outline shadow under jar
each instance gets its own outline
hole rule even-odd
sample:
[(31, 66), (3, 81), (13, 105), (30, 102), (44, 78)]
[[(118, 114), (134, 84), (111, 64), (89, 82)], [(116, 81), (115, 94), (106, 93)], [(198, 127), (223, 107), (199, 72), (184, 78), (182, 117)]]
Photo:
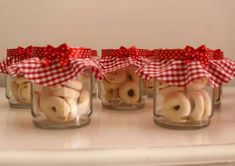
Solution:
[(40, 86), (36, 84), (32, 83), (32, 92), (33, 98), (32, 109), (31, 111), (35, 125), (41, 128), (52, 129), (58, 129), (75, 128), (83, 126), (90, 123), (90, 117), (92, 113), (92, 76), (85, 74), (81, 74), (74, 80), (70, 80), (65, 83), (61, 85), (51, 86)]
[(131, 66), (111, 72), (105, 74), (105, 78), (99, 83), (99, 97), (101, 100), (103, 107), (108, 109), (117, 110), (132, 110), (141, 109), (144, 107), (145, 103), (143, 96), (143, 80), (135, 73), (136, 67), (132, 66)]
[(212, 110), (212, 88), (207, 84), (208, 82), (206, 78), (201, 78), (191, 82), (191, 83), (184, 87), (180, 87), (172, 86), (162, 81), (154, 80), (154, 95), (153, 99), (154, 107), (154, 121), (157, 125), (173, 129), (197, 129), (202, 128), (209, 125), (213, 113)]
[(28, 80), (23, 76), (15, 77), (8, 75), (7, 74), (5, 78), (6, 80), (6, 96), (9, 101), (9, 103), (10, 107), (15, 108), (30, 108), (31, 106), (31, 85), (29, 80)]

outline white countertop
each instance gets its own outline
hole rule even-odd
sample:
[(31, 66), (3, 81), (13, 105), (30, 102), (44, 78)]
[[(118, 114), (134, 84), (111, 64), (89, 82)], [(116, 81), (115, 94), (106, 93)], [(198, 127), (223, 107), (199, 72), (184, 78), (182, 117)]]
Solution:
[(90, 125), (82, 128), (66, 130), (51, 130), (39, 129), (33, 125), (31, 118), (30, 110), (12, 109), (8, 105), (3, 88), (0, 88), (0, 165), (51, 165), (74, 165), (75, 163), (83, 165), (153, 165), (164, 165), (201, 164), (218, 163), (231, 165), (235, 165), (235, 134), (234, 130), (235, 124), (235, 87), (225, 87), (223, 90), (223, 97), (221, 110), (214, 113), (210, 126), (204, 129), (187, 131), (172, 130), (159, 127), (154, 124), (152, 118), (152, 100), (149, 99), (144, 110), (132, 111), (119, 111), (103, 110), (97, 98), (95, 99), (94, 110)]

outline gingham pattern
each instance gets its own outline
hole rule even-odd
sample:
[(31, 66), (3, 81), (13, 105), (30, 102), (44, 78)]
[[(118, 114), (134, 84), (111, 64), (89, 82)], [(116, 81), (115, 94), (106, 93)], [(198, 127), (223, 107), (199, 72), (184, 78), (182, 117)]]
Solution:
[(7, 70), (10, 75), (17, 76), (22, 75), (33, 82), (40, 85), (46, 86), (50, 86), (62, 84), (69, 80), (70, 80), (77, 76), (79, 73), (90, 72), (95, 75), (95, 79), (102, 79), (102, 75), (101, 71), (99, 67), (96, 63), (91, 57), (92, 53), (92, 50), (87, 48), (69, 48), (70, 52), (69, 57), (65, 60), (69, 62), (64, 66), (61, 65), (60, 61), (65, 59), (56, 58), (62, 54), (59, 54), (53, 55), (54, 60), (49, 63), (45, 63), (48, 56), (45, 57), (46, 47), (33, 47), (33, 58), (22, 61), (14, 64), (8, 67)]
[(146, 64), (137, 70), (138, 75), (147, 80), (151, 78), (155, 78), (159, 80), (164, 81), (171, 85), (176, 86), (181, 86), (179, 87), (185, 86), (194, 80), (204, 77), (208, 78), (209, 82), (212, 87), (217, 87), (222, 84), (226, 83), (233, 79), (234, 68), (234, 64), (231, 60), (223, 58), (222, 54), (221, 56), (215, 55), (219, 52), (217, 50), (215, 54), (210, 50), (209, 56), (210, 56), (207, 67), (205, 66), (199, 61), (190, 60), (185, 63), (185, 59), (183, 60), (177, 60), (177, 56), (181, 57), (185, 56), (183, 50), (179, 50), (178, 52), (167, 50), (167, 54), (175, 57), (171, 59), (167, 59), (166, 56), (151, 58), (152, 62)]
[(7, 67), (12, 65), (13, 64), (14, 64), (23, 60), (26, 59), (30, 58), (32, 55), (32, 46), (29, 46), (25, 48), (20, 47), (12, 49), (7, 49), (7, 54), (5, 60), (4, 58), (0, 64), (0, 72), (3, 73), (8, 74)]
[(96, 79), (102, 79), (102, 75), (100, 70), (98, 66), (97, 66), (95, 62), (88, 58), (81, 59), (73, 58), (69, 58), (69, 65), (63, 67), (58, 63), (54, 63), (49, 66), (45, 66), (45, 65), (41, 59), (37, 58), (30, 58), (32, 59), (25, 60), (21, 62), (8, 67), (8, 73), (14, 76), (22, 75), (33, 82), (40, 85), (47, 86), (51, 86), (55, 85), (62, 84), (74, 78), (80, 73), (86, 72), (90, 72), (94, 74)]
[(235, 61), (233, 60), (232, 60), (234, 68), (233, 76), (235, 77)]
[(126, 48), (122, 50), (121, 48), (125, 48), (123, 47), (119, 48), (121, 49), (103, 49), (102, 52), (102, 57), (98, 59), (97, 58), (97, 63), (102, 67), (103, 73), (106, 73), (122, 69), (131, 65), (133, 65), (139, 67), (143, 65), (144, 64), (149, 62), (147, 58), (146, 57), (150, 56), (151, 52), (151, 51), (144, 49), (137, 49), (134, 47), (127, 49)]
[(8, 66), (12, 64), (12, 63), (9, 58), (5, 58), (5, 60), (4, 58), (0, 64), (0, 73), (2, 73), (7, 74), (7, 70), (6, 69)]

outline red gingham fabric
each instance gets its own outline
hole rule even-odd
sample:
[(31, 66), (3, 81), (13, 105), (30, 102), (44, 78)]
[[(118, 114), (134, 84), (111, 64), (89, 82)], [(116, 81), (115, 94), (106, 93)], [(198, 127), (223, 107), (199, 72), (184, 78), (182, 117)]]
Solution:
[[(23, 75), (28, 79), (37, 84), (45, 86), (52, 86), (65, 83), (65, 82), (74, 78), (80, 73), (86, 72), (90, 72), (94, 74), (96, 79), (101, 79), (102, 75), (101, 71), (98, 65), (90, 58), (92, 55), (92, 50), (87, 48), (66, 48), (70, 51), (67, 59), (58, 56), (66, 56), (68, 55), (63, 55), (60, 51), (56, 50), (56, 55), (52, 55), (51, 51), (49, 56), (45, 55), (46, 51), (46, 47), (33, 47), (33, 54), (34, 58), (31, 58), (20, 62), (8, 67), (7, 69), (9, 73), (14, 76)], [(55, 59), (49, 59), (49, 64), (46, 58), (50, 56)], [(65, 66), (62, 62), (62, 61), (67, 63)], [(58, 48), (61, 46), (57, 47)]]
[(234, 70), (233, 75), (235, 78), (235, 60), (232, 60), (233, 62)]
[(32, 57), (32, 46), (29, 46), (25, 48), (20, 47), (12, 49), (7, 49), (7, 54), (5, 59), (3, 59), (3, 60), (0, 64), (0, 72), (3, 73), (8, 74), (7, 67), (12, 65), (23, 60), (27, 59)]
[(150, 56), (151, 53), (152, 52), (146, 49), (138, 49), (135, 47), (126, 48), (122, 46), (118, 49), (102, 49), (102, 57), (96, 60), (100, 66), (102, 66), (103, 73), (106, 73), (114, 71), (125, 68), (126, 67), (132, 65), (139, 67), (148, 62), (149, 62), (147, 58), (146, 57)]
[[(216, 50), (214, 51), (209, 49), (204, 46), (202, 46), (196, 49), (192, 49), (191, 55), (186, 55), (188, 50), (184, 49), (175, 49), (169, 50), (171, 49), (162, 50), (164, 49), (157, 50), (153, 50), (153, 56), (150, 58), (152, 62), (147, 63), (137, 70), (137, 73), (144, 79), (156, 78), (156, 79), (167, 82), (169, 84), (175, 86), (185, 86), (194, 80), (204, 77), (208, 78), (209, 82), (212, 87), (217, 87), (222, 84), (226, 83), (233, 79), (234, 66), (232, 61), (223, 57), (223, 52), (220, 50)], [(204, 48), (201, 50), (202, 47)]]

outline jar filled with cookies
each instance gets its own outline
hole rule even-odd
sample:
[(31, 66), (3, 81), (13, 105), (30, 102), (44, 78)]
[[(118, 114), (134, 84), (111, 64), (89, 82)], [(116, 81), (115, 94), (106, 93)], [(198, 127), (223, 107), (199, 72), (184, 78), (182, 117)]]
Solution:
[[(187, 45), (184, 49), (157, 49), (153, 51), (154, 57), (151, 63), (147, 64), (139, 71), (144, 79), (149, 80), (150, 78), (154, 80), (153, 84), (154, 88), (153, 101), (153, 109), (154, 121), (156, 125), (173, 129), (196, 129), (205, 127), (209, 125), (213, 114), (213, 88), (217, 88), (222, 84), (231, 80), (232, 68), (230, 61), (231, 60), (224, 59), (222, 51), (216, 52), (203, 45), (196, 49)], [(217, 69), (218, 65), (224, 65), (231, 65), (231, 67), (223, 70)], [(218, 54), (218, 59), (214, 59), (214, 54)], [(218, 76), (223, 74), (223, 77)]]
[(144, 99), (141, 97), (143, 96), (141, 90), (142, 84), (142, 80), (135, 73), (136, 68), (134, 67), (128, 67), (124, 69), (120, 69), (116, 71), (107, 73), (105, 74), (105, 78), (101, 81), (100, 86), (101, 86), (101, 90), (100, 94), (103, 107), (110, 109), (126, 110), (127, 109), (140, 109), (144, 107)]
[(50, 86), (42, 86), (37, 84), (33, 84), (33, 99), (32, 110), (33, 120), (36, 126), (43, 128), (57, 128), (61, 129), (66, 128), (74, 128), (86, 125), (90, 122), (90, 117), (92, 113), (92, 109), (91, 105), (92, 101), (92, 87), (90, 86), (85, 86), (82, 81), (85, 78), (88, 84), (92, 85), (92, 78), (90, 74), (88, 81), (87, 79), (87, 73), (83, 74), (81, 73), (74, 79), (68, 81), (60, 85)]
[(207, 84), (208, 80), (205, 78), (202, 78), (194, 80), (189, 84), (182, 87), (174, 86), (163, 81), (156, 81), (156, 91), (154, 97), (154, 102), (158, 104), (154, 104), (154, 119), (155, 123), (161, 126), (176, 128), (184, 128), (191, 129), (204, 127), (208, 125), (212, 116), (212, 88)]
[(31, 86), (30, 81), (23, 76), (14, 77), (9, 75), (7, 75), (6, 88), (6, 93), (8, 97), (9, 103), (10, 106), (14, 108), (30, 108), (31, 104)]
[(102, 58), (97, 62), (102, 66), (102, 70), (104, 74), (103, 80), (99, 82), (99, 97), (101, 101), (104, 108), (115, 110), (132, 110), (141, 109), (145, 106), (145, 101), (143, 97), (143, 81), (136, 73), (136, 72), (143, 62), (144, 57), (150, 52), (144, 49), (138, 49), (134, 47), (129, 48), (121, 47), (118, 49), (102, 49)]
[[(92, 50), (88, 48), (78, 48), (70, 47), (63, 43), (62, 45), (55, 47), (49, 45), (45, 47), (33, 47), (33, 51), (34, 57), (17, 66), (24, 76), (28, 78), (32, 83), (32, 107), (31, 111), (34, 124), (40, 128), (51, 129), (60, 129), (75, 128), (87, 125), (90, 121), (92, 112), (92, 101), (93, 87), (92, 77), (94, 73), (95, 78), (100, 79), (102, 75), (98, 66), (91, 58)], [(30, 69), (26, 67), (30, 65)]]
[(6, 94), (5, 95), (9, 102), (10, 107), (17, 108), (30, 108), (31, 104), (31, 90), (30, 81), (23, 76), (24, 75), (20, 75), (14, 76), (10, 75), (12, 69), (16, 64), (21, 62), (22, 61), (31, 57), (32, 51), (32, 47), (30, 46), (26, 48), (19, 47), (15, 49), (7, 49), (7, 56), (1, 63), (2, 73), (5, 73), (5, 90)]

